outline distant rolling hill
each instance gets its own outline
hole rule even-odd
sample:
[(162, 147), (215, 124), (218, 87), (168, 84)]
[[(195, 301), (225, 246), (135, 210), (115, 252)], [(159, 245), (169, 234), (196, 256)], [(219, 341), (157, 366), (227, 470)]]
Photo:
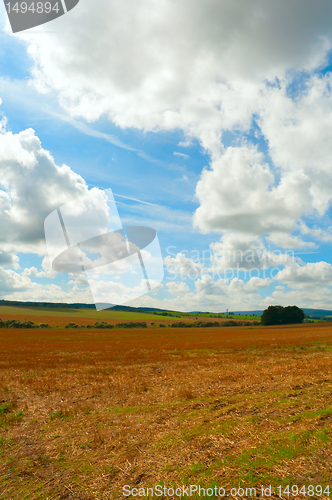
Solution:
[[(60, 303), (40, 302), (24, 302), (0, 300), (0, 305), (7, 306), (34, 307), (61, 308), (72, 309), (95, 309), (95, 304), (90, 304), (77, 303), (73, 304)], [(107, 306), (114, 311), (122, 311), (140, 313), (138, 312), (164, 313), (168, 314), (171, 313), (181, 315), (185, 315), (189, 313), (156, 308), (142, 307), (119, 306), (110, 304), (103, 304), (103, 306)], [(313, 316), (321, 318), (326, 317), (332, 317), (332, 310), (301, 308), (307, 316)], [(235, 314), (233, 315), (262, 316), (263, 310), (242, 311), (236, 310), (228, 313), (228, 315)], [(216, 313), (201, 311), (193, 311), (188, 314), (209, 314), (215, 315)], [(217, 314), (226, 314), (225, 310)]]

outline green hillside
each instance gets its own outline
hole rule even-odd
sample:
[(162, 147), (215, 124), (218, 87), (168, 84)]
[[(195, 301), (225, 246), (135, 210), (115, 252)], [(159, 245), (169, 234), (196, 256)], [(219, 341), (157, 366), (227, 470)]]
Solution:
[[(141, 321), (148, 320), (155, 321), (159, 318), (154, 314), (150, 313), (112, 310), (97, 311), (93, 309), (74, 309), (39, 307), (5, 306), (0, 306), (0, 319), (2, 314), (9, 314), (14, 317), (18, 315), (29, 316), (37, 316), (41, 315), (59, 317), (66, 317), (70, 316), (80, 318), (89, 318), (99, 320), (125, 320)], [(174, 318), (166, 318), (171, 320)], [(164, 318), (167, 317), (160, 315)]]

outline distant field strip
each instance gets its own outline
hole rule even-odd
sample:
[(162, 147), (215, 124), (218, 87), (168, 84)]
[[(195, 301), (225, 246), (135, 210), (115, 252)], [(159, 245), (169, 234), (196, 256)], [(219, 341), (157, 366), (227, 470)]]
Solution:
[(105, 321), (108, 320), (115, 323), (119, 320), (128, 321), (149, 321), (156, 322), (167, 321), (171, 323), (178, 320), (178, 318), (157, 315), (146, 313), (139, 313), (116, 311), (98, 311), (91, 309), (66, 309), (15, 307), (0, 306), (0, 319), (18, 319), (23, 322), (26, 319), (39, 323), (46, 322), (52, 325), (65, 325), (70, 322), (75, 322), (79, 324), (93, 324), (97, 320)]
[(136, 350), (191, 349), (202, 349), (247, 348), (257, 346), (300, 345), (318, 342), (332, 342), (332, 326), (328, 323), (320, 323), (318, 324), (309, 324), (265, 327), (259, 326), (254, 327), (194, 328), (173, 328), (151, 329), (139, 328), (134, 330), (115, 328), (111, 330), (83, 329), (66, 329), (62, 328), (21, 330), (17, 329), (0, 329), (0, 339), (3, 349), (25, 349), (32, 352), (42, 349), (49, 351), (61, 349), (68, 351), (106, 351), (112, 358), (120, 351)]
[[(91, 309), (73, 309), (53, 308), (39, 307), (41, 308), (23, 307), (0, 306), (0, 319), (4, 321), (15, 319), (22, 322), (27, 321), (32, 321), (35, 323), (46, 323), (52, 326), (64, 327), (69, 323), (75, 323), (80, 326), (92, 325), (97, 321), (105, 321), (114, 325), (120, 322), (140, 322), (145, 321), (159, 326), (159, 324), (168, 325), (179, 321), (194, 322), (198, 319), (201, 321), (212, 321), (225, 322), (230, 319), (224, 318), (216, 318), (212, 315), (208, 316), (179, 313), (171, 316), (166, 315), (141, 312), (143, 313), (112, 310), (98, 311)], [(245, 320), (245, 316), (239, 316), (238, 319)], [(255, 317), (248, 317), (250, 321), (254, 321)]]

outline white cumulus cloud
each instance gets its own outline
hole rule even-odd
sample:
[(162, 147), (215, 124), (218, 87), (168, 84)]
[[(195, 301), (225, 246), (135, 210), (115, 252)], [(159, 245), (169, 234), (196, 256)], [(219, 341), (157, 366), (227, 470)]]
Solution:
[(0, 259), (1, 264), (10, 264), (15, 261), (14, 255), (18, 252), (33, 252), (41, 255), (45, 254), (44, 220), (52, 211), (68, 201), (87, 193), (88, 189), (84, 180), (65, 165), (57, 166), (49, 152), (42, 148), (40, 140), (32, 129), (28, 129), (16, 134), (4, 129), (0, 135), (0, 246), (1, 250)]
[(183, 282), (169, 282), (171, 283), (167, 283), (167, 285), (168, 289), (171, 294), (176, 296), (181, 295), (183, 295), (189, 292), (189, 288), (187, 284)]
[(256, 269), (266, 269), (270, 267), (282, 266), (295, 260), (292, 252), (273, 252), (268, 250), (265, 246), (262, 240), (258, 237), (243, 233), (225, 233), (219, 242), (211, 244), (212, 256), (212, 272), (220, 272), (230, 269), (237, 269), (246, 271)]
[(204, 266), (200, 262), (196, 262), (191, 259), (186, 257), (184, 253), (178, 253), (175, 258), (168, 255), (164, 260), (166, 266), (169, 273), (171, 273), (175, 278), (176, 276), (185, 277), (196, 278), (202, 274)]
[(275, 277), (277, 280), (295, 289), (314, 289), (318, 287), (324, 287), (332, 286), (332, 267), (329, 263), (321, 261), (322, 262), (309, 263), (302, 265), (296, 264), (289, 266), (287, 266), (279, 272)]

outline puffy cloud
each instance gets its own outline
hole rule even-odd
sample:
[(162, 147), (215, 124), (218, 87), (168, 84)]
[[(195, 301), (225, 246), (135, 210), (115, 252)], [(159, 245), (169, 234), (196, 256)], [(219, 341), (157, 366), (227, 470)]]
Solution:
[(203, 266), (200, 262), (195, 262), (191, 259), (186, 257), (184, 253), (178, 253), (175, 258), (168, 255), (164, 260), (166, 266), (169, 273), (171, 273), (174, 277), (178, 276), (185, 277), (196, 278), (202, 274), (203, 270)]
[(14, 254), (18, 252), (33, 252), (41, 254), (45, 254), (44, 235), (44, 221), (47, 215), (61, 205), (86, 193), (88, 189), (83, 178), (76, 174), (67, 165), (57, 166), (49, 152), (42, 148), (40, 141), (31, 128), (17, 134), (4, 130), (0, 135), (0, 173), (1, 177), (0, 202), (0, 246), (1, 250), (0, 259), (1, 264), (11, 264), (16, 262)]
[(241, 233), (225, 233), (219, 242), (211, 244), (211, 249), (213, 253), (211, 258), (212, 264), (211, 271), (219, 273), (231, 269), (245, 270), (264, 269), (271, 267), (275, 267), (284, 265), (293, 261), (294, 257), (290, 252), (283, 253), (279, 252), (272, 252), (267, 250), (262, 240), (258, 237)]
[(184, 287), (178, 287), (179, 283), (170, 284), (166, 285), (175, 292), (178, 291), (177, 297), (170, 299), (160, 299), (151, 297), (146, 295), (132, 302), (132, 306), (139, 306), (160, 307), (172, 310), (195, 311), (205, 311), (222, 312), (228, 309), (238, 310), (261, 309), (263, 301), (258, 291), (269, 286), (270, 280), (254, 277), (247, 282), (237, 278), (230, 280), (222, 279), (214, 280), (209, 274), (203, 274), (200, 278), (195, 281), (195, 289), (193, 292), (183, 293)]
[(235, 296), (240, 297), (243, 295), (257, 294), (258, 289), (267, 287), (270, 283), (270, 279), (264, 279), (257, 277), (253, 277), (247, 282), (237, 278), (233, 278), (232, 280), (221, 279), (214, 281), (210, 275), (203, 275), (200, 279), (195, 282), (195, 287), (199, 295), (225, 296)]
[(294, 172), (288, 175), (287, 182), (284, 177), (276, 187), (274, 175), (268, 165), (264, 161), (263, 154), (258, 151), (256, 147), (248, 146), (241, 147), (228, 147), (220, 159), (213, 161), (211, 169), (205, 169), (197, 185), (196, 194), (200, 202), (200, 206), (195, 213), (194, 224), (206, 232), (213, 230), (234, 230), (256, 234), (264, 234), (272, 232), (291, 232), (295, 227), (296, 222), (307, 206), (306, 194), (309, 192), (310, 182), (306, 176)]
[(274, 233), (267, 237), (267, 239), (276, 245), (285, 249), (308, 248), (317, 248), (316, 243), (303, 241), (300, 237), (291, 235), (286, 233)]
[(167, 283), (167, 286), (169, 291), (172, 295), (176, 295), (176, 296), (185, 294), (185, 293), (189, 292), (189, 288), (187, 284), (183, 282), (169, 282), (171, 283)]
[(0, 250), (0, 265), (3, 266), (11, 266), (15, 267), (15, 268), (19, 266), (19, 259), (15, 254), (14, 256), (14, 252), (6, 252), (2, 250)]
[(291, 266), (287, 266), (275, 276), (276, 280), (286, 284), (290, 287), (296, 289), (312, 289), (327, 286), (332, 286), (332, 265), (326, 262), (318, 262), (314, 263), (308, 263), (304, 265), (295, 264)]
[(235, 277), (231, 282), (229, 286), (229, 294), (232, 295), (234, 294), (236, 296), (238, 294), (243, 295), (247, 295), (258, 296), (258, 290), (261, 289), (266, 288), (270, 285), (271, 280), (267, 278), (251, 277), (249, 281), (245, 282)]
[(36, 277), (38, 274), (38, 269), (35, 267), (30, 267), (32, 268), (27, 268), (22, 272), (22, 276), (26, 276), (30, 277), (32, 276)]
[(42, 270), (38, 271), (37, 267), (25, 268), (21, 274), (23, 276), (45, 278), (49, 278), (51, 279), (55, 277), (57, 273), (54, 271), (52, 267), (48, 257), (45, 257), (42, 262)]
[[(95, 303), (114, 304), (120, 304), (118, 305), (126, 304), (135, 298), (145, 294), (148, 291), (145, 279), (135, 281), (134, 286), (129, 286), (122, 282), (118, 282), (109, 280), (95, 280), (90, 277), (89, 282), (90, 287)], [(151, 288), (156, 287), (157, 283), (150, 279)], [(131, 282), (130, 285), (134, 285)]]
[[(214, 280), (212, 276), (205, 274), (195, 281), (195, 290), (184, 294), (180, 291), (176, 297), (171, 299), (160, 299), (146, 295), (132, 302), (133, 306), (159, 307), (173, 310), (222, 312), (228, 310), (262, 310), (271, 305), (282, 305), (286, 306), (295, 304), (300, 307), (330, 309), (332, 297), (331, 284), (331, 266), (326, 263), (301, 265), (295, 264), (288, 266), (276, 276), (277, 280), (285, 286), (277, 285), (270, 295), (265, 295), (268, 288), (272, 283), (276, 283), (275, 279), (254, 277), (246, 282), (236, 277), (232, 279), (220, 279)], [(293, 290), (286, 287), (286, 283)], [(173, 287), (174, 293), (177, 288)], [(263, 296), (260, 294), (264, 291)]]
[(71, 285), (79, 287), (88, 287), (89, 285), (88, 280), (85, 274), (83, 273), (69, 273), (70, 279), (68, 282), (68, 285)]
[[(151, 0), (133, 1), (99, 0), (97, 10), (94, 5), (81, 3), (68, 15), (53, 21), (56, 31), (37, 38), (33, 33), (18, 34), (28, 45), (28, 52), (34, 61), (33, 82), (43, 92), (56, 90), (61, 105), (72, 115), (94, 121), (104, 114), (118, 126), (152, 130), (182, 129), (189, 138), (180, 144), (186, 147), (196, 137), (212, 156), (211, 168), (204, 171), (197, 187), (197, 194), (200, 204), (193, 221), (203, 232), (227, 230), (263, 234), (279, 233), (279, 240), (284, 247), (293, 246), (299, 248), (302, 244), (298, 238), (287, 238), (303, 215), (318, 212), (321, 216), (327, 209), (331, 200), (332, 182), (329, 167), (331, 136), (331, 110), (330, 75), (307, 77), (307, 91), (297, 90), (301, 97), (293, 100), (290, 89), (295, 74), (311, 73), (325, 63), (332, 39), (331, 23), (332, 5), (328, 0), (319, 0), (314, 4), (309, 0), (232, 1), (202, 0), (157, 1)], [(224, 150), (221, 143), (223, 130), (249, 132), (254, 119), (260, 128), (275, 166), (282, 171), (274, 171), (255, 148), (245, 145)]]
[(210, 149), (219, 148), (220, 129), (226, 126), (247, 126), (259, 93), (255, 83), (283, 75), (290, 68), (310, 70), (322, 63), (330, 45), (332, 8), (327, 0), (320, 0), (313, 5), (309, 0), (295, 0), (290, 4), (287, 0), (253, 1), (180, 0), (176, 2), (151, 0), (135, 1), (99, 0), (97, 10), (93, 4), (81, 3), (70, 14), (53, 22), (55, 32), (39, 37), (24, 32), (19, 36), (28, 43), (28, 52), (35, 62), (34, 81), (40, 90), (55, 89), (58, 93), (60, 102), (73, 116), (81, 116), (92, 122), (105, 113), (117, 126), (142, 128), (148, 130), (182, 127), (189, 135), (197, 137)]
[(281, 287), (279, 289), (274, 291), (271, 295), (262, 300), (261, 304), (261, 308), (264, 309), (270, 305), (281, 305), (283, 306), (296, 305), (303, 308), (313, 308), (331, 310), (332, 293), (330, 289), (326, 287), (316, 288), (314, 295), (310, 289), (304, 290), (296, 290), (288, 291)]
[(205, 273), (202, 277), (195, 282), (195, 287), (197, 291), (198, 295), (213, 296), (227, 296), (228, 282), (226, 279), (213, 280), (211, 276)]
[(310, 228), (302, 221), (301, 220), (300, 227), (301, 233), (305, 235), (309, 235), (321, 241), (328, 242), (332, 242), (332, 235), (331, 231), (332, 227), (329, 227), (327, 231), (323, 229), (319, 228)]
[(332, 99), (330, 90), (332, 76), (329, 74), (321, 77), (313, 76), (307, 81), (302, 92), (294, 100), (289, 96), (285, 82), (281, 87), (266, 88), (262, 94), (258, 110), (257, 122), (268, 145), (268, 151), (272, 161), (268, 165), (263, 155), (258, 149), (248, 144), (236, 147), (229, 147), (218, 157), (213, 158), (210, 168), (205, 169), (197, 185), (196, 192), (200, 205), (195, 214), (194, 222), (203, 232), (229, 230), (270, 235), (272, 241), (284, 247), (299, 248), (307, 245), (298, 238), (289, 237), (303, 216), (322, 217), (328, 210), (332, 201), (331, 148)]
[[(271, 294), (263, 298), (260, 294), (256, 293), (252, 290), (248, 292), (244, 288), (245, 283), (234, 283), (233, 292), (229, 288), (229, 293), (222, 294), (218, 293), (213, 295), (203, 293), (195, 293), (191, 292), (184, 295), (179, 295), (175, 298), (162, 300), (146, 295), (132, 302), (131, 305), (136, 306), (154, 307), (165, 308), (171, 310), (225, 312), (227, 308), (228, 310), (262, 310), (271, 305), (281, 305), (286, 306), (295, 304), (300, 307), (327, 309), (331, 308), (332, 293), (330, 289), (326, 287), (315, 288), (314, 296), (310, 289), (300, 290), (299, 289), (290, 291), (281, 286), (276, 288)], [(266, 281), (264, 288), (269, 285)], [(259, 288), (256, 288), (258, 293)]]
[(262, 97), (259, 122), (263, 132), (269, 139), (269, 147), (274, 163), (283, 169), (287, 169), (291, 166), (297, 170), (310, 170), (314, 165), (324, 172), (328, 172), (330, 168), (331, 147), (332, 103), (331, 87), (332, 76), (329, 72), (325, 74), (307, 76), (294, 96), (290, 95), (290, 87), (289, 82), (283, 81), (277, 86), (273, 86), (266, 89)]
[(5, 269), (0, 266), (0, 287), (1, 295), (5, 297), (9, 294), (12, 294), (18, 292), (22, 293), (23, 292), (27, 292), (33, 287), (31, 282), (29, 278), (21, 275), (15, 271), (10, 269)]
[[(291, 198), (295, 196), (294, 203), (301, 202), (303, 213), (317, 213), (320, 217), (327, 211), (330, 205), (332, 196), (331, 157), (332, 149), (332, 96), (331, 91), (332, 75), (328, 73), (324, 75), (314, 75), (307, 79), (302, 88), (294, 99), (290, 98), (289, 91), (285, 82), (278, 88), (271, 88), (267, 90), (261, 106), (259, 122), (263, 133), (269, 144), (269, 153), (275, 166), (281, 169), (281, 182), (287, 183), (288, 189), (284, 192)], [(297, 178), (303, 180), (301, 184), (297, 181), (297, 186), (291, 180)]]
[[(64, 290), (59, 286), (54, 284), (45, 285), (31, 281), (30, 276), (34, 276), (34, 269), (32, 268), (30, 275), (21, 274), (11, 269), (5, 269), (0, 266), (0, 294), (1, 298), (7, 300), (30, 301), (39, 301), (60, 302), (73, 303), (77, 302), (92, 303), (93, 301), (89, 288), (85, 287), (81, 288), (77, 286), (71, 287), (68, 291)], [(39, 275), (37, 271), (36, 276)]]

